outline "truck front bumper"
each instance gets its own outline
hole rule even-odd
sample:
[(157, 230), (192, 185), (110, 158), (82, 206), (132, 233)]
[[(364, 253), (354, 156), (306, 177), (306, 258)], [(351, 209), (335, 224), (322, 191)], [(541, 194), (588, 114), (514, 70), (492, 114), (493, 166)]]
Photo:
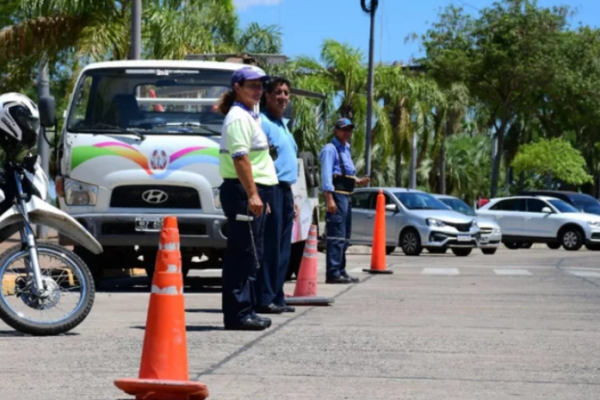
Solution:
[[(138, 218), (144, 219), (162, 217), (163, 215), (143, 213), (137, 214), (87, 214), (71, 215), (80, 223), (104, 246), (129, 246), (158, 247), (160, 232), (156, 231), (152, 232), (136, 230), (136, 222)], [(227, 218), (223, 215), (185, 214), (169, 214), (177, 218), (181, 247), (225, 248), (227, 241)], [(76, 244), (66, 237), (60, 236), (59, 241), (60, 245), (73, 245)]]

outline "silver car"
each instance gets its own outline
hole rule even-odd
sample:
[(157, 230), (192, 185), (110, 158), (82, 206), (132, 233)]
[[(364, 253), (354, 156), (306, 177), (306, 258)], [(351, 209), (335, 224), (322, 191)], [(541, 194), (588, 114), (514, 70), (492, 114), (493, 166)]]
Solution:
[(489, 219), (481, 216), (477, 216), (474, 210), (462, 200), (456, 197), (448, 195), (440, 195), (434, 194), (433, 196), (441, 201), (455, 211), (459, 212), (468, 216), (476, 218), (481, 233), (479, 242), (479, 246), (482, 250), (483, 254), (489, 255), (493, 255), (500, 245), (502, 238), (501, 228), (493, 219)]
[(382, 190), (386, 200), (386, 250), (389, 255), (399, 245), (407, 256), (418, 256), (424, 248), (432, 252), (441, 252), (450, 247), (456, 256), (468, 256), (479, 241), (480, 231), (475, 218), (451, 210), (444, 204), (431, 195), (422, 191), (397, 188), (362, 188), (356, 190), (352, 196), (352, 221), (351, 244), (372, 245), (377, 198), (379, 191)]

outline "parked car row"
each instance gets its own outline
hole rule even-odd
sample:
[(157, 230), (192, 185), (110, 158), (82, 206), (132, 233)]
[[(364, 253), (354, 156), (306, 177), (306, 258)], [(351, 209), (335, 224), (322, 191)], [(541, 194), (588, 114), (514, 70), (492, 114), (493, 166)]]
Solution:
[[(600, 214), (600, 203), (591, 201), (583, 196), (594, 200), (591, 196), (565, 192), (570, 202), (533, 192), (529, 195), (493, 199), (475, 211), (459, 198), (447, 195), (436, 195), (417, 190), (398, 188), (358, 188), (352, 196), (352, 226), (351, 245), (372, 245), (377, 196), (380, 190), (384, 193), (386, 208), (386, 251), (388, 255), (400, 246), (406, 256), (419, 256), (425, 248), (430, 253), (445, 253), (450, 249), (456, 256), (468, 256), (474, 248), (480, 248), (484, 254), (493, 255), (502, 242), (509, 249), (529, 248), (535, 243), (546, 243), (551, 250), (563, 247), (567, 250), (578, 250), (584, 245), (591, 250), (600, 250), (600, 216), (589, 212), (597, 207)], [(578, 201), (579, 207), (568, 204)]]

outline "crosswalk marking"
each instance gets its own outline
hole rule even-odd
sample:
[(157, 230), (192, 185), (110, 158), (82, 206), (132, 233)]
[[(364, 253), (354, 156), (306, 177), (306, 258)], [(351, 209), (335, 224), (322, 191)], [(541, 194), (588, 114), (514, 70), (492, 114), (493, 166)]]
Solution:
[(568, 272), (573, 275), (580, 277), (595, 278), (600, 278), (600, 272), (596, 272), (579, 270), (569, 270)]
[(495, 269), (493, 270), (496, 275), (505, 276), (532, 276), (532, 273), (527, 270), (523, 269)]
[(456, 268), (425, 268), (421, 271), (423, 275), (459, 275), (460, 271)]

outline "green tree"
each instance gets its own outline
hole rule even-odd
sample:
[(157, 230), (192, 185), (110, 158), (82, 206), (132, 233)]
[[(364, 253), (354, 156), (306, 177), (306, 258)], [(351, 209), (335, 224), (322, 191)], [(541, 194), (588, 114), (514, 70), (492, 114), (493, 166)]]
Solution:
[(554, 178), (569, 184), (581, 185), (592, 180), (592, 177), (586, 172), (586, 163), (580, 152), (572, 147), (570, 143), (563, 139), (556, 138), (554, 139), (542, 139), (536, 142), (523, 145), (517, 154), (511, 165), (514, 169), (516, 173), (525, 172), (541, 178)]
[(540, 93), (540, 88), (548, 85), (556, 77), (555, 60), (560, 58), (560, 35), (566, 25), (567, 7), (550, 8), (538, 8), (536, 0), (502, 0), (482, 10), (476, 19), (466, 15), (461, 8), (450, 6), (441, 14), (440, 20), (422, 37), (428, 57), (421, 61), (444, 88), (455, 82), (464, 82), (477, 101), (487, 109), (488, 117), (487, 126), (493, 130), (497, 146), (497, 155), (494, 159), (491, 177), (491, 197), (496, 196), (504, 150), (504, 139), (508, 130), (519, 114), (536, 106), (531, 96)]

